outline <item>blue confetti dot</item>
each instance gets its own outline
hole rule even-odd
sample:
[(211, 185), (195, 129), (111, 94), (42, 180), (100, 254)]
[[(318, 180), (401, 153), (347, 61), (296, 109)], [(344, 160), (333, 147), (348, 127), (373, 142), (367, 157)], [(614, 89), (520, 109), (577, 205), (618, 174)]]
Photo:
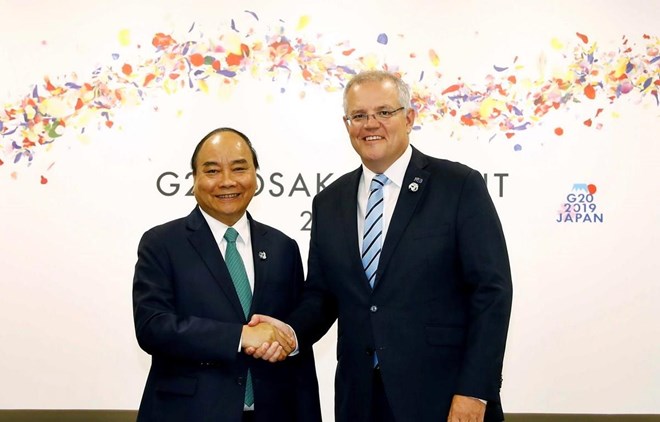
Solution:
[(520, 151), (522, 150), (522, 146), (520, 144), (516, 144), (514, 147), (514, 151)]
[(381, 44), (386, 45), (388, 42), (388, 36), (384, 33), (382, 33), (378, 35), (377, 42)]

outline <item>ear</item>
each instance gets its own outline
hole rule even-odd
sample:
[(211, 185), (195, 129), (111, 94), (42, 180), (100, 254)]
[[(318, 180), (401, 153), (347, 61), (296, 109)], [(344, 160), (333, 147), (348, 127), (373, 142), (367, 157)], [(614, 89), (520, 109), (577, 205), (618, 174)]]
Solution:
[(348, 133), (350, 134), (350, 127), (348, 121), (345, 116), (342, 116), (342, 119), (345, 127)]
[(406, 122), (407, 132), (410, 133), (413, 127), (415, 118), (415, 113), (416, 115), (414, 108), (410, 107), (412, 108), (407, 109), (406, 114)]

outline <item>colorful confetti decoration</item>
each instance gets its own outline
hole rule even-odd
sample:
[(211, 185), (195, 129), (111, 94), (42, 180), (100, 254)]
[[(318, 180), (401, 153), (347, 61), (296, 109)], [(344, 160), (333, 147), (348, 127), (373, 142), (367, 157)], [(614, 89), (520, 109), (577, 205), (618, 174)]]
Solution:
[[(23, 97), (8, 103), (0, 111), (0, 166), (30, 164), (38, 154), (46, 152), (45, 147), (72, 132), (84, 133), (88, 128), (111, 129), (115, 126), (114, 115), (119, 109), (138, 106), (163, 94), (172, 95), (184, 90), (207, 93), (224, 85), (235, 85), (251, 79), (272, 80), (278, 92), (288, 95), (287, 84), (302, 81), (307, 89), (319, 89), (331, 92), (339, 92), (351, 77), (362, 70), (378, 68), (393, 70), (412, 83), (413, 103), (418, 115), (416, 130), (441, 119), (452, 119), (460, 126), (477, 127), (511, 139), (515, 134), (540, 124), (546, 114), (556, 110), (577, 107), (588, 101), (611, 104), (623, 97), (635, 95), (637, 102), (649, 100), (657, 107), (660, 84), (660, 39), (646, 34), (639, 42), (631, 42), (625, 35), (614, 49), (604, 50), (586, 35), (576, 31), (573, 43), (552, 39), (550, 44), (562, 61), (562, 76), (540, 77), (535, 80), (521, 74), (524, 67), (515, 60), (493, 64), (494, 73), (486, 75), (482, 81), (445, 81), (438, 71), (440, 61), (435, 49), (427, 49), (430, 66), (407, 76), (398, 63), (387, 62), (372, 52), (357, 51), (348, 41), (327, 44), (321, 35), (307, 40), (298, 32), (310, 26), (310, 16), (301, 16), (293, 29), (287, 29), (281, 20), (273, 27), (263, 24), (255, 12), (246, 10), (243, 20), (232, 19), (225, 30), (214, 36), (204, 34), (192, 23), (184, 39), (161, 32), (154, 34), (149, 47), (139, 50), (148, 57), (124, 59), (116, 52), (109, 63), (99, 66), (84, 78), (75, 73), (59, 76), (49, 76), (31, 86)], [(596, 114), (583, 116), (584, 127), (600, 129), (604, 123), (596, 121), (603, 110), (599, 108)], [(118, 31), (118, 43), (124, 47), (136, 42), (127, 28)], [(388, 34), (382, 33), (376, 36), (376, 44), (388, 46)], [(561, 136), (565, 129), (555, 128), (555, 135)], [(518, 143), (511, 148), (520, 152), (522, 145)], [(412, 51), (408, 56), (413, 60), (418, 56)], [(294, 92), (302, 99), (306, 93)]]

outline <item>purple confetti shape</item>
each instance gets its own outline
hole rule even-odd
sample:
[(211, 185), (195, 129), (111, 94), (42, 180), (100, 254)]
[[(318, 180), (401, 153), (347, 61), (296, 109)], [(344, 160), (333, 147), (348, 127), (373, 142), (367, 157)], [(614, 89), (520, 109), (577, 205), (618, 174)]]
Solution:
[(217, 72), (222, 75), (228, 77), (232, 77), (236, 76), (236, 73), (232, 71), (222, 69)]
[(245, 12), (251, 14), (258, 22), (259, 20), (259, 19), (256, 13), (248, 10), (245, 10)]
[(501, 67), (494, 65), (494, 69), (498, 72), (500, 72), (504, 71), (508, 69), (508, 67)]
[(630, 62), (629, 62), (626, 67), (626, 73), (628, 73), (632, 71), (634, 67), (632, 63)]
[(496, 134), (494, 134), (489, 138), (488, 142), (490, 143), (496, 136)]
[(32, 93), (32, 97), (34, 98), (38, 98), (38, 89), (37, 85), (35, 85)]
[(3, 134), (3, 136), (6, 136), (11, 135), (16, 132), (16, 131), (18, 128), (19, 127), (15, 127), (14, 129)]
[(420, 76), (419, 81), (422, 81), (424, 77), (424, 71), (421, 71), (421, 72)]
[(112, 56), (113, 60), (117, 60), (119, 58), (119, 54), (117, 53), (113, 53)]
[(512, 129), (517, 131), (520, 130), (526, 130), (528, 125), (532, 124), (530, 122), (526, 122), (523, 124), (518, 126), (514, 126)]
[(343, 70), (345, 72), (349, 74), (354, 75), (356, 74), (356, 71), (346, 66), (338, 66), (338, 68)]
[(642, 90), (643, 91), (647, 89), (651, 84), (652, 83), (652, 79), (650, 76), (644, 83)]
[(22, 156), (22, 154), (20, 151), (16, 156), (14, 160), (14, 164), (18, 163), (20, 160)]
[(383, 33), (382, 33), (378, 35), (377, 42), (381, 44), (386, 45), (388, 44), (388, 38), (387, 34)]
[(516, 144), (514, 147), (514, 151), (516, 151), (517, 152), (522, 150), (522, 146), (520, 144)]
[(195, 26), (195, 22), (194, 21), (188, 31), (189, 34), (192, 30), (193, 30)]
[(518, 107), (512, 106), (512, 108), (514, 112), (517, 116), (521, 116), (523, 115), (522, 111), (517, 108)]
[(285, 93), (286, 91), (287, 90), (283, 87), (281, 88), (280, 89), (280, 93)]
[(650, 61), (650, 64), (652, 64), (659, 60), (660, 60), (660, 55), (655, 57)]
[(81, 87), (81, 86), (76, 84), (72, 82), (69, 82), (65, 83), (65, 86), (69, 88), (76, 89), (80, 89)]
[(421, 130), (421, 126), (417, 125), (414, 125), (412, 129), (416, 131)]
[(239, 32), (236, 28), (234, 19), (231, 19), (231, 29), (235, 31), (235, 32)]

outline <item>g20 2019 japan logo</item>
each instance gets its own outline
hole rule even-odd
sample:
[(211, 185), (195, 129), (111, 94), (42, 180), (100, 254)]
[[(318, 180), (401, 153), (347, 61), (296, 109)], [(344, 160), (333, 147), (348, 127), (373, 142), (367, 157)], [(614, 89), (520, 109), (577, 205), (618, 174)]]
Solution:
[(599, 210), (596, 199), (597, 188), (595, 184), (575, 183), (570, 192), (566, 195), (564, 203), (561, 204), (556, 222), (561, 223), (603, 223), (603, 213)]

